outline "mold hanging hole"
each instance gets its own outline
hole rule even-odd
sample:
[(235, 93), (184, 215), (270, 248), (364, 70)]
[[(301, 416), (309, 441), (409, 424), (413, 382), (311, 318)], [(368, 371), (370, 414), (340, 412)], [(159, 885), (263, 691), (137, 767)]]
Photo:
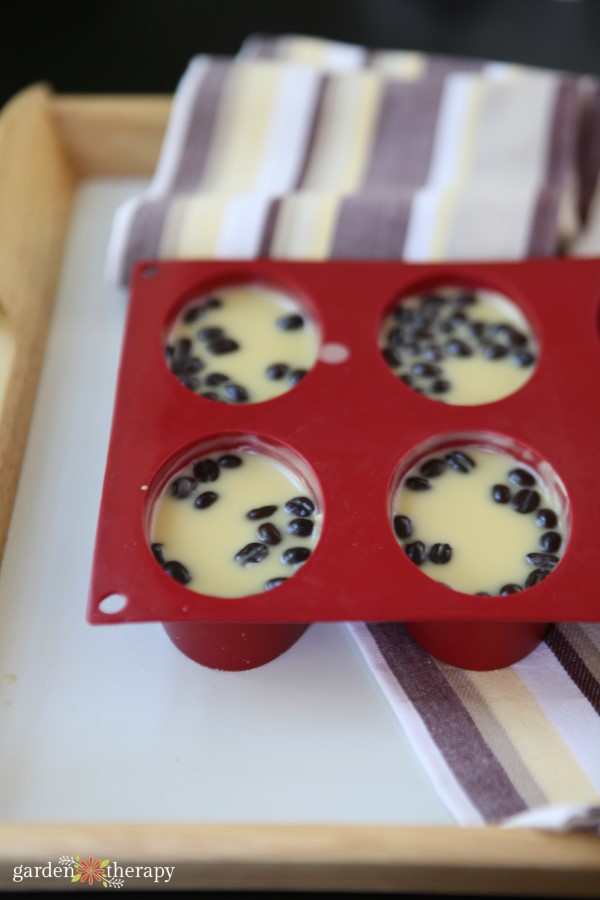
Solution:
[(116, 593), (114, 594), (108, 595), (101, 599), (98, 605), (99, 611), (106, 615), (115, 615), (122, 612), (126, 607), (128, 603), (128, 599), (124, 596)]

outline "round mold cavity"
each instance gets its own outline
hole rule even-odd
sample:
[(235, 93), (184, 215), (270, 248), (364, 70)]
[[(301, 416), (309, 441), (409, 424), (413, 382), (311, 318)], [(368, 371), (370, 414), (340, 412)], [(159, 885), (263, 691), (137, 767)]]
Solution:
[(317, 362), (320, 344), (320, 327), (309, 300), (295, 295), (287, 287), (238, 276), (228, 281), (206, 284), (185, 298), (178, 306), (176, 314), (166, 324), (163, 342), (166, 365), (171, 373), (185, 389), (206, 400), (241, 405), (264, 402), (286, 393), (296, 387)]
[(514, 440), (499, 434), (458, 434), (434, 438), (410, 453), (400, 464), (392, 481), (389, 511), (391, 524), (397, 540), (410, 560), (427, 576), (457, 591), (469, 594), (508, 595), (532, 588), (546, 579), (559, 564), (568, 544), (571, 518), (566, 491), (558, 475), (540, 455), (516, 444)]
[(316, 476), (304, 459), (287, 447), (253, 435), (227, 435), (214, 437), (188, 450), (166, 465), (147, 492), (146, 533), (150, 549), (164, 573), (193, 592), (224, 599), (243, 597), (278, 589), (308, 563), (321, 534), (323, 518), (322, 494)]
[[(306, 462), (289, 448), (254, 435), (216, 436), (188, 449), (166, 464), (147, 491), (146, 530), (150, 549), (157, 564), (163, 568), (179, 554), (161, 530), (170, 520), (161, 518), (161, 502), (168, 503), (181, 522), (191, 521), (194, 526), (203, 522), (204, 538), (197, 543), (201, 551), (200, 573), (205, 563), (219, 574), (219, 564), (229, 573), (250, 575), (248, 583), (235, 579), (233, 589), (229, 580), (204, 583), (200, 574), (197, 590), (215, 596), (243, 596), (269, 590), (276, 596), (285, 591), (285, 579), (300, 577), (302, 565), (310, 564), (309, 555), (318, 541), (322, 526), (323, 510), (322, 494), (315, 475)], [(186, 621), (164, 621), (163, 626), (172, 643), (187, 657), (209, 668), (230, 671), (245, 670), (261, 666), (277, 658), (299, 639), (309, 625), (301, 623), (245, 623)], [(227, 529), (227, 514), (216, 527), (207, 528), (210, 513), (225, 505), (224, 486), (229, 494), (229, 506), (235, 513), (234, 528)], [(190, 591), (190, 606), (193, 600), (196, 561), (185, 558), (183, 565), (193, 577), (178, 580)], [(284, 494), (264, 494), (260, 475), (274, 476), (270, 484)], [(182, 477), (196, 482), (188, 494), (186, 485), (173, 496), (173, 484)], [(245, 559), (236, 562), (237, 552), (255, 544)], [(221, 494), (213, 501), (204, 499), (196, 506), (196, 500), (207, 493)], [(171, 566), (171, 579), (165, 571), (166, 585), (182, 572)], [(274, 560), (279, 562), (274, 571), (266, 572)], [(245, 474), (245, 488), (240, 487), (239, 478)], [(298, 502), (285, 508), (291, 499)], [(226, 548), (218, 540), (224, 536)], [(284, 553), (289, 561), (280, 562)]]
[(434, 401), (461, 406), (481, 405), (503, 399), (521, 389), (529, 380), (535, 370), (539, 352), (539, 343), (532, 326), (517, 303), (498, 290), (483, 286), (440, 282), (418, 285), (395, 299), (388, 309), (380, 328), (378, 340), (384, 362), (396, 378), (406, 387)]
[[(481, 603), (486, 603), (485, 594), (506, 596), (507, 603), (517, 602), (522, 591), (539, 589), (559, 563), (569, 541), (571, 518), (567, 494), (558, 474), (538, 454), (499, 434), (477, 434), (438, 435), (402, 459), (392, 482), (389, 512), (394, 535), (406, 554), (425, 576), (463, 593), (481, 594)], [(534, 650), (544, 636), (549, 622), (495, 621), (407, 621), (406, 629), (419, 644), (439, 659), (454, 666), (474, 670), (490, 670), (512, 665)]]

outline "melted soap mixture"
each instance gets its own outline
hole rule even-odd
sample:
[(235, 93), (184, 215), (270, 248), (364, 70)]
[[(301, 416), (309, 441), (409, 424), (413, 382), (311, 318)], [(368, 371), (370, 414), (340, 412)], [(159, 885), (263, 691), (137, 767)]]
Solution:
[(318, 336), (316, 326), (291, 298), (276, 290), (258, 284), (227, 287), (195, 300), (187, 306), (169, 334), (165, 351), (167, 363), (171, 371), (185, 387), (206, 398), (228, 403), (260, 402), (281, 395), (295, 386), (314, 364), (318, 350)]
[(500, 294), (483, 290), (474, 291), (448, 287), (404, 299), (396, 305), (384, 322), (380, 337), (380, 345), (384, 359), (400, 380), (413, 389), (434, 399), (455, 405), (476, 405), (500, 399), (515, 392), (529, 379), (534, 369), (538, 353), (537, 343), (526, 320), (517, 307)]
[(537, 474), (508, 455), (477, 447), (470, 446), (440, 453), (420, 461), (403, 479), (393, 499), (392, 522), (397, 537), (410, 559), (428, 576), (466, 593), (511, 594), (532, 586), (547, 577), (558, 563), (565, 543), (558, 502)]
[(171, 479), (155, 506), (151, 530), (151, 547), (155, 557), (166, 573), (192, 590), (217, 597), (240, 597), (272, 589), (294, 574), (310, 556), (319, 538), (322, 517), (314, 497), (309, 494), (303, 481), (272, 457), (249, 451), (237, 451), (204, 457)]

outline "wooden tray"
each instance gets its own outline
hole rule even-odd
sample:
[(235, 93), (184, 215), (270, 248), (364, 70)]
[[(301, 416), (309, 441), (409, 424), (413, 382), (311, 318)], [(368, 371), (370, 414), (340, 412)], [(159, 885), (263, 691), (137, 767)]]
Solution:
[[(19, 864), (42, 864), (78, 844), (98, 858), (118, 858), (120, 865), (154, 865), (158, 859), (176, 866), (174, 888), (265, 889), (377, 891), (554, 896), (600, 896), (600, 842), (592, 834), (555, 835), (528, 830), (470, 829), (456, 827), (335, 825), (160, 824), (15, 822), (0, 822), (0, 888), (12, 886), (12, 866)], [(8, 322), (14, 354), (4, 391), (0, 385), (0, 553), (6, 537), (27, 436), (74, 193), (79, 181), (88, 177), (150, 176), (155, 166), (170, 108), (169, 97), (96, 97), (54, 96), (48, 88), (35, 86), (18, 95), (4, 110), (0, 119), (0, 302)]]

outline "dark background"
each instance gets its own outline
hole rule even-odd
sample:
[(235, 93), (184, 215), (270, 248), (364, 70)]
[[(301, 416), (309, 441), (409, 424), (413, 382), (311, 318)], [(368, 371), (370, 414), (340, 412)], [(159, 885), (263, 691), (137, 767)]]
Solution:
[(297, 0), (108, 0), (66, 5), (62, 0), (41, 4), (13, 1), (3, 17), (3, 47), (0, 59), (0, 104), (33, 81), (47, 81), (60, 93), (172, 93), (191, 56), (203, 52), (228, 55), (236, 53), (245, 36), (254, 32), (280, 33), (292, 32), (324, 36), (375, 47), (413, 49), (456, 55), (467, 55), (600, 74), (600, 0)]
[[(44, 5), (13, 2), (4, 12), (3, 47), (0, 59), (0, 106), (21, 89), (39, 80), (49, 83), (58, 93), (172, 93), (190, 58), (199, 53), (235, 55), (245, 37), (252, 33), (299, 33), (332, 38), (373, 47), (408, 49), (462, 56), (472, 56), (600, 75), (600, 0), (297, 0), (113, 0), (65, 5), (59, 0)], [(351, 896), (361, 900), (368, 894), (310, 894), (290, 892), (287, 897), (302, 900)], [(265, 895), (255, 892), (244, 894), (226, 891), (217, 895), (223, 900), (240, 897), (250, 900)], [(199, 893), (202, 897), (217, 896), (211, 891)]]

